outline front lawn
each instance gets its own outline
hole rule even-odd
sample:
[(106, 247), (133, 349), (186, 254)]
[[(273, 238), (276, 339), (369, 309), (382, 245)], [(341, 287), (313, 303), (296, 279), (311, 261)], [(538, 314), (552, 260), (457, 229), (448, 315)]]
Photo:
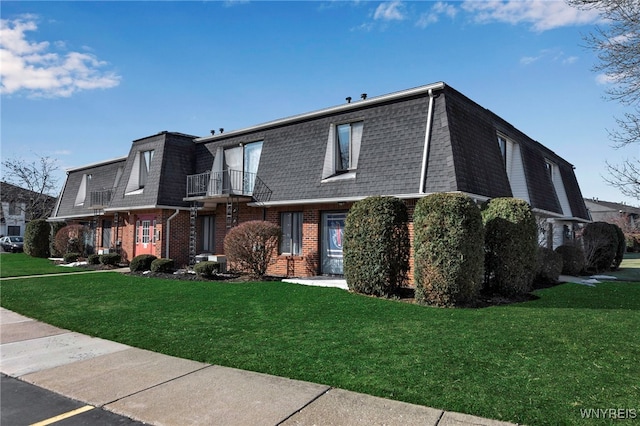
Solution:
[[(526, 424), (590, 424), (580, 418), (580, 409), (640, 408), (640, 283), (605, 283), (595, 287), (567, 284), (538, 291), (539, 300), (480, 309), (439, 309), (351, 294), (340, 289), (309, 287), (278, 282), (232, 283), (166, 280), (110, 273), (32, 278), (1, 282), (2, 306), (15, 311), (64, 328), (179, 357), (314, 382), (378, 396), (444, 409)], [(604, 424), (601, 418), (591, 424)]]
[(51, 261), (45, 258), (39, 258), (31, 257), (23, 253), (0, 253), (0, 278), (20, 276), (51, 274), (75, 272), (80, 271), (86, 271), (82, 268), (64, 267), (56, 265)]

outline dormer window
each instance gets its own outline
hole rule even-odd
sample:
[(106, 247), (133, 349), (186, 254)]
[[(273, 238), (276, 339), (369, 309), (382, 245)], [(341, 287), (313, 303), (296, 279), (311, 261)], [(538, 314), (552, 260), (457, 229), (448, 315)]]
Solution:
[(355, 123), (343, 124), (336, 126), (336, 172), (345, 172), (357, 168), (357, 153), (359, 150), (362, 134), (363, 122), (357, 122)]
[(554, 164), (547, 160), (546, 159), (545, 164), (546, 172), (550, 180), (553, 181), (554, 177)]
[(145, 187), (148, 177), (150, 169), (150, 165), (154, 154), (154, 150), (147, 150), (149, 151), (144, 151), (140, 153), (140, 167), (139, 184), (139, 188), (142, 189)]
[(322, 174), (323, 181), (330, 181), (348, 178), (355, 178), (363, 131), (364, 121), (357, 121), (348, 123), (334, 124), (330, 126), (325, 157)]
[(507, 153), (507, 145), (508, 143), (506, 138), (500, 135), (498, 135), (498, 142), (499, 148), (503, 158), (503, 161), (506, 167)]

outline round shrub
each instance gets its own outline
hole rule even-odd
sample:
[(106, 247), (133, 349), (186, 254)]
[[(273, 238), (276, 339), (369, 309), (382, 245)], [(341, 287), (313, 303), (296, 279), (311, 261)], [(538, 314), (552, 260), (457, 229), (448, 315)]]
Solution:
[(195, 264), (193, 268), (197, 275), (204, 277), (211, 277), (216, 274), (220, 272), (220, 266), (218, 262), (212, 261), (203, 261)]
[(163, 258), (157, 258), (152, 261), (150, 267), (151, 272), (166, 273), (172, 273), (175, 267), (175, 263), (173, 259)]
[(68, 252), (70, 253), (66, 253), (63, 255), (63, 259), (65, 263), (70, 263), (78, 261), (79, 258), (81, 254), (76, 252)]
[(436, 193), (419, 200), (416, 205), (414, 213), (414, 268), (415, 296), (417, 303), (439, 306), (454, 306), (472, 302), (476, 299), (482, 283), (484, 253), (483, 242), (484, 232), (480, 210), (468, 196), (461, 194)]
[(581, 274), (585, 267), (585, 257), (584, 252), (580, 246), (576, 245), (563, 245), (556, 248), (555, 252), (559, 254), (562, 258), (562, 274), (567, 275), (577, 275)]
[(97, 265), (101, 263), (100, 260), (100, 256), (96, 254), (90, 254), (87, 258), (87, 263), (91, 265)]
[(559, 279), (559, 275), (562, 273), (563, 267), (563, 257), (558, 253), (551, 249), (544, 247), (538, 247), (537, 268), (537, 273), (535, 281), (535, 284), (542, 286), (557, 283)]
[(398, 288), (406, 284), (408, 277), (410, 249), (410, 243), (407, 225), (408, 217), (406, 205), (400, 199), (389, 197), (369, 197), (354, 204), (348, 214), (345, 221), (343, 250), (344, 268), (344, 275), (350, 290), (360, 293), (381, 296), (392, 296)]
[(611, 224), (616, 232), (618, 244), (617, 243), (616, 252), (612, 266), (612, 270), (617, 270), (620, 266), (624, 257), (626, 250), (626, 240), (625, 235), (621, 228), (615, 224)]
[(596, 273), (610, 270), (614, 263), (618, 247), (618, 235), (614, 225), (604, 222), (591, 222), (585, 227), (582, 236), (586, 262), (586, 271)]
[(144, 254), (136, 256), (132, 259), (129, 266), (131, 272), (141, 272), (150, 270), (151, 264), (157, 257), (153, 255), (149, 254)]
[(234, 263), (242, 269), (249, 272), (256, 277), (261, 277), (265, 275), (268, 267), (272, 261), (279, 244), (280, 232), (280, 227), (270, 222), (254, 220), (242, 223), (235, 227), (230, 229), (224, 239), (224, 251), (229, 261)]
[(116, 253), (107, 253), (109, 254), (104, 254), (99, 256), (99, 262), (104, 265), (116, 266), (120, 263), (121, 259), (121, 258), (120, 254)]
[(36, 219), (27, 223), (24, 235), (24, 244), (23, 249), (26, 254), (33, 257), (47, 258), (50, 255), (49, 244), (50, 224), (44, 219)]
[(533, 280), (536, 274), (538, 239), (538, 230), (536, 221), (529, 204), (523, 200), (512, 198), (495, 198), (490, 201), (482, 214), (485, 225), (485, 244), (486, 256), (485, 261), (487, 288), (507, 296), (522, 295), (531, 291)]

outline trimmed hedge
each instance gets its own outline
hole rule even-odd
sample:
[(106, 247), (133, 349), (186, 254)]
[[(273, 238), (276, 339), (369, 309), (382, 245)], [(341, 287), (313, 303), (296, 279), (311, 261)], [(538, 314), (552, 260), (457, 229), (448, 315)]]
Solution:
[(63, 261), (66, 263), (70, 263), (78, 261), (78, 259), (81, 255), (80, 253), (74, 252), (68, 252), (70, 253), (65, 253), (63, 256)]
[(537, 268), (537, 273), (535, 281), (535, 284), (540, 285), (544, 285), (557, 283), (559, 281), (559, 277), (563, 269), (563, 259), (562, 255), (551, 249), (544, 247), (538, 247)]
[(204, 277), (210, 277), (220, 272), (220, 263), (213, 261), (201, 261), (203, 262), (196, 263), (193, 268), (197, 275)]
[(55, 257), (62, 257), (64, 253), (60, 251), (56, 248), (56, 236), (59, 230), (67, 226), (65, 222), (50, 222), (49, 246), (50, 256)]
[(495, 198), (489, 202), (482, 214), (486, 229), (485, 244), (486, 256), (485, 260), (486, 274), (486, 285), (488, 289), (507, 296), (520, 295), (528, 293), (532, 290), (533, 280), (536, 274), (538, 242), (538, 230), (536, 221), (529, 204), (523, 200), (512, 198)]
[(27, 223), (25, 230), (23, 251), (28, 255), (34, 257), (46, 258), (50, 256), (49, 243), (49, 238), (51, 230), (50, 225), (45, 219), (36, 219)]
[(163, 258), (157, 258), (152, 261), (150, 267), (151, 272), (168, 273), (172, 273), (175, 268), (175, 263), (173, 259)]
[(576, 245), (563, 245), (556, 248), (555, 252), (562, 256), (563, 261), (562, 274), (569, 275), (577, 275), (581, 274), (585, 267), (585, 257), (584, 252), (580, 246)]
[(622, 229), (616, 224), (612, 224), (617, 234), (618, 242), (616, 253), (613, 262), (612, 266), (612, 270), (617, 270), (620, 266), (624, 257), (626, 250), (626, 238), (624, 233)]
[(359, 293), (387, 297), (396, 293), (398, 288), (403, 286), (407, 283), (409, 266), (410, 246), (409, 234), (407, 225), (408, 217), (406, 205), (399, 198), (375, 196), (354, 203), (347, 216), (345, 222), (343, 246), (344, 274), (349, 290)]
[(582, 235), (586, 261), (586, 267), (587, 271), (596, 273), (610, 270), (614, 264), (618, 247), (618, 235), (614, 225), (604, 222), (591, 222), (585, 227)]
[(107, 253), (109, 254), (105, 254), (99, 255), (99, 262), (104, 265), (109, 265), (116, 266), (120, 263), (121, 259), (121, 258), (120, 254), (116, 253)]
[(97, 265), (101, 263), (100, 260), (100, 255), (96, 254), (90, 254), (87, 258), (87, 263), (91, 265)]
[(153, 255), (149, 254), (144, 254), (136, 256), (132, 259), (129, 266), (131, 272), (141, 272), (150, 270), (151, 264), (157, 257)]
[(454, 306), (472, 302), (477, 298), (482, 282), (484, 253), (483, 240), (484, 232), (480, 210), (469, 196), (461, 194), (436, 193), (421, 199), (416, 204), (414, 214), (414, 266), (415, 297), (417, 303), (439, 306)]

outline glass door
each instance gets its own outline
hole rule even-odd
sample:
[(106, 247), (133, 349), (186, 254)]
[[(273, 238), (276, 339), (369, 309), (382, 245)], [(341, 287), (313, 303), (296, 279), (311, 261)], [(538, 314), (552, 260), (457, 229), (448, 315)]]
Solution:
[(321, 222), (321, 233), (322, 237), (321, 244), (321, 273), (331, 275), (343, 275), (343, 254), (342, 249), (343, 245), (344, 227), (347, 212), (323, 212)]

